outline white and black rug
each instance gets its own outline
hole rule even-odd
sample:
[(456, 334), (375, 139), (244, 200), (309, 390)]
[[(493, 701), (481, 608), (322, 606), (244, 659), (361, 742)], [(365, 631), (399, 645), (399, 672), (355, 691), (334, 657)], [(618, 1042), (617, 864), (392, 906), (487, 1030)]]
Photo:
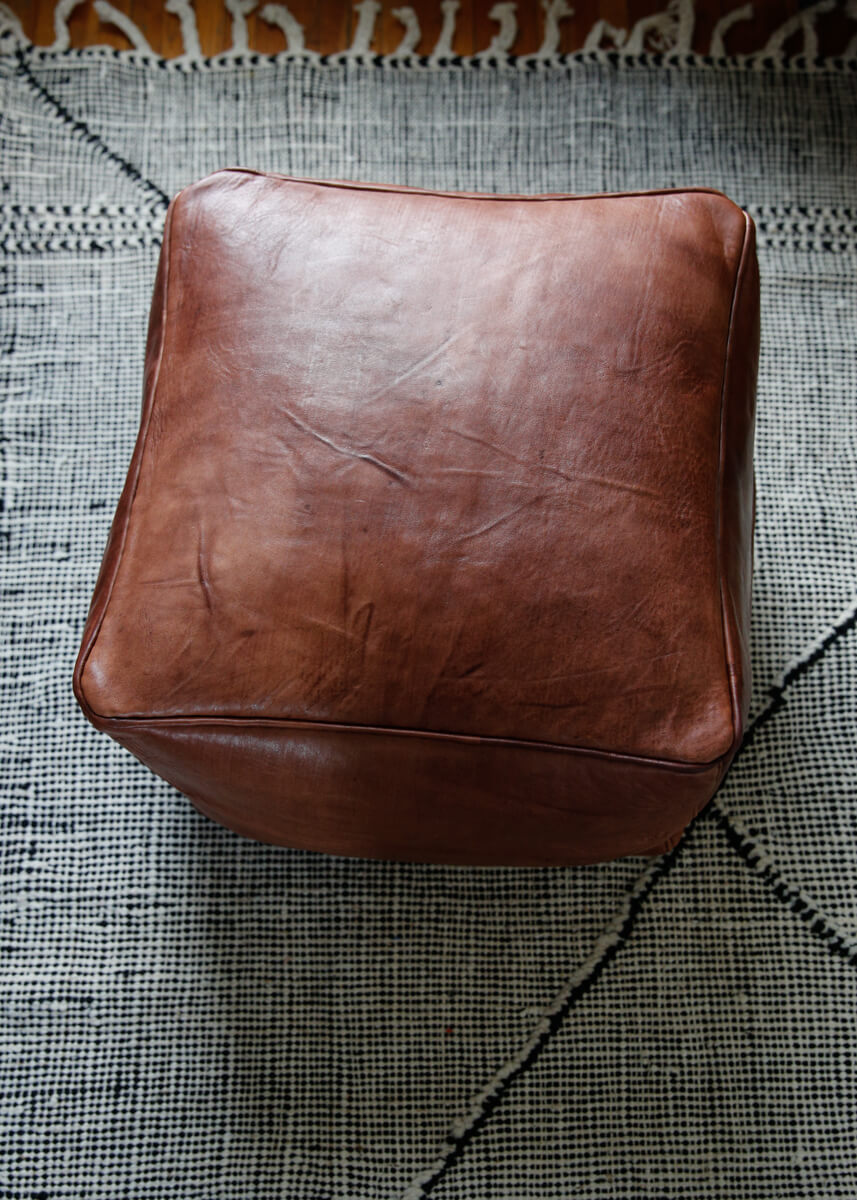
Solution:
[[(754, 59), (722, 59), (722, 26), (707, 58), (688, 53), (692, 9), (683, 3), (625, 35), (600, 27), (583, 53), (557, 57), (548, 20), (543, 51), (527, 60), (505, 55), (514, 5), (502, 5), (495, 42), (472, 60), (448, 56), (451, 5), (436, 53), (419, 60), (407, 48), (382, 60), (370, 55), (371, 3), (351, 51), (322, 60), (301, 52), (299, 29), (289, 25), (292, 51), (268, 60), (247, 52), (241, 2), (232, 0), (236, 50), (212, 62), (199, 59), (190, 3), (174, 0), (189, 52), (177, 63), (157, 60), (131, 25), (138, 52), (70, 51), (62, 17), (53, 49), (31, 47), (7, 11), (0, 55), (0, 399), (2, 403), (2, 789), (0, 1200), (327, 1200), (438, 1197), (510, 1200), (819, 1200), (857, 1195), (857, 194), (857, 42), (838, 60), (816, 61), (812, 9), (803, 12)], [(296, 174), (499, 192), (590, 191), (713, 185), (747, 208), (758, 224), (764, 332), (758, 405), (753, 727), (721, 791), (670, 855), (575, 869), (469, 869), (367, 862), (265, 847), (223, 831), (86, 721), (72, 698), (71, 672), (106, 538), (137, 432), (147, 316), (166, 202), (183, 184), (228, 164)]]

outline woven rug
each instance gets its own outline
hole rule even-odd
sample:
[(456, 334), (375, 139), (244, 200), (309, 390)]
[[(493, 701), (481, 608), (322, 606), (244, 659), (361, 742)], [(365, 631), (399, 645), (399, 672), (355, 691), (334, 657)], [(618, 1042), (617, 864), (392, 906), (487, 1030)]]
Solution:
[[(175, 0), (189, 52), (168, 64), (147, 51), (70, 50), (62, 18), (53, 49), (31, 47), (7, 12), (0, 49), (2, 513), (2, 1023), (0, 1027), (0, 1196), (9, 1200), (449, 1198), (818, 1200), (857, 1194), (857, 499), (857, 96), (854, 46), (842, 60), (816, 62), (811, 11), (800, 16), (757, 59), (722, 58), (722, 27), (708, 57), (689, 54), (686, 5), (626, 34), (601, 26), (585, 52), (558, 57), (550, 42), (526, 61), (503, 52), (511, 5), (499, 5), (497, 39), (473, 60), (408, 52), (372, 59), (365, 21), (350, 51), (321, 60), (303, 51), (293, 23), (289, 52), (263, 61), (242, 44), (242, 5), (233, 1), (236, 49), (213, 62), (199, 59), (190, 4)], [(752, 728), (719, 794), (668, 856), (571, 869), (472, 869), (372, 862), (267, 847), (226, 833), (84, 719), (71, 694), (72, 663), (139, 423), (146, 322), (166, 203), (179, 187), (226, 164), (294, 174), (497, 192), (586, 192), (688, 185), (719, 187), (758, 222), (764, 332), (758, 405)]]

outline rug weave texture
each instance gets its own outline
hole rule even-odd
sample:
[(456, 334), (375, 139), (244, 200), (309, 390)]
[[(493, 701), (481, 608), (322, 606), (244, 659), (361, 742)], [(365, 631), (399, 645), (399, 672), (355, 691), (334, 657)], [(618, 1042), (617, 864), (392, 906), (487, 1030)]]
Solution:
[[(137, 56), (37, 51), (9, 35), (0, 58), (0, 309), (3, 481), (2, 548), (2, 1021), (0, 1025), (0, 1198), (175, 1200), (454, 1198), (644, 1200), (812, 1200), (857, 1194), (857, 740), (857, 358), (857, 88), (848, 66), (808, 69), (581, 55), (535, 70), (286, 60), (172, 67)], [(758, 401), (752, 730), (721, 791), (670, 855), (571, 869), (471, 869), (361, 861), (261, 846), (219, 828), (82, 717), (71, 692), (72, 663), (138, 428), (147, 315), (167, 200), (185, 184), (229, 164), (300, 175), (495, 192), (588, 192), (693, 185), (721, 188), (758, 222), (763, 338)]]

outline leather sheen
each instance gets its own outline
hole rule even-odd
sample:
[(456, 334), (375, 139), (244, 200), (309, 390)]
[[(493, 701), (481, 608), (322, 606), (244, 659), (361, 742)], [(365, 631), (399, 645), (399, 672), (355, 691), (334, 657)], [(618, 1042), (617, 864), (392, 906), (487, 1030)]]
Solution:
[(573, 863), (655, 851), (669, 845), (716, 789), (742, 738), (750, 687), (748, 643), (754, 509), (753, 438), (759, 339), (759, 287), (752, 220), (723, 194), (703, 189), (594, 196), (498, 196), (286, 177), (228, 168), (184, 189), (169, 206), (150, 316), (140, 431), (101, 566), (74, 674), (74, 693), (88, 718), (223, 824), (261, 840), (345, 854), (464, 863)]

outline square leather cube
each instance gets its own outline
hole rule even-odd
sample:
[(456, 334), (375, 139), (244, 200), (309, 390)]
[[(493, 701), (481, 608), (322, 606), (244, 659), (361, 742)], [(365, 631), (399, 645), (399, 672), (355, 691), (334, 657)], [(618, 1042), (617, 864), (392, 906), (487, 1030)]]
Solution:
[(75, 696), (89, 719), (222, 824), (260, 840), (348, 855), (476, 864), (568, 864), (665, 850), (715, 791), (742, 737), (749, 696), (748, 640), (754, 504), (752, 449), (759, 336), (758, 278), (752, 220), (724, 195), (704, 188), (595, 196), (499, 196), (280, 176), (229, 168), (184, 189), (169, 206), (149, 326), (140, 430), (98, 578), (74, 674)]

